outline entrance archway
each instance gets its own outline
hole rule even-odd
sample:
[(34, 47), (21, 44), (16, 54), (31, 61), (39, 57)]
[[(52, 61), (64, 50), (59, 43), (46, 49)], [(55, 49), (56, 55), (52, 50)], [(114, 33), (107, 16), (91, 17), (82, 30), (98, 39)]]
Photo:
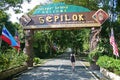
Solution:
[[(25, 31), (26, 40), (25, 41), (26, 53), (28, 54), (29, 58), (27, 64), (28, 62), (28, 66), (33, 66), (33, 50), (32, 45), (34, 30), (48, 30), (65, 29), (76, 29), (85, 27), (92, 28), (92, 29), (91, 38), (91, 43), (90, 50), (93, 50), (96, 46), (98, 41), (99, 35), (98, 35), (101, 29), (100, 30), (100, 26), (104, 23), (107, 18), (108, 20), (108, 14), (104, 11), (101, 9), (100, 9), (97, 11), (91, 11), (88, 9), (81, 6), (69, 5), (68, 5), (64, 3), (53, 3), (51, 4), (40, 6), (33, 12), (33, 15), (24, 15), (20, 18), (20, 22), (23, 26), (23, 28)], [(91, 27), (95, 27), (93, 28)]]

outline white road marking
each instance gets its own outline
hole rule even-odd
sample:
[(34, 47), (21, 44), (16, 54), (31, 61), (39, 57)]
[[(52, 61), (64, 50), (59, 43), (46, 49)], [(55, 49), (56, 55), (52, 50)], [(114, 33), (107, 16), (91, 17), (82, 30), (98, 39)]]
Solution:
[(90, 71), (89, 71), (87, 67), (80, 61), (80, 62), (90, 74), (97, 80), (100, 80)]
[(57, 70), (60, 71), (64, 61), (62, 60)]

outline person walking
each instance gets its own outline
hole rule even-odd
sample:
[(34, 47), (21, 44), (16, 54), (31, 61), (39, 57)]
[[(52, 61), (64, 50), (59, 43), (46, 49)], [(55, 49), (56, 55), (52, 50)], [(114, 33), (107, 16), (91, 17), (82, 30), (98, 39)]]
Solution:
[(75, 60), (75, 55), (76, 54), (72, 53), (71, 52), (70, 57), (72, 69), (72, 71), (75, 71), (75, 64), (76, 58)]

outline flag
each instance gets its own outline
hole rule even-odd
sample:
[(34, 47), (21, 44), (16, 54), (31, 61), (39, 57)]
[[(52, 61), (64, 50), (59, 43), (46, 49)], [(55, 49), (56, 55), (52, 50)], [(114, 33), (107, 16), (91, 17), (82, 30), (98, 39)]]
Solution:
[(4, 26), (2, 30), (2, 35), (0, 37), (1, 39), (13, 47), (16, 46), (18, 46), (18, 44), (14, 38), (10, 33), (5, 26)]
[(15, 32), (15, 39), (18, 45), (16, 46), (14, 46), (19, 52), (20, 48), (20, 43), (17, 30)]
[(117, 44), (116, 46), (114, 35), (113, 28), (111, 28), (111, 32), (110, 41), (111, 46), (112, 44), (113, 50), (113, 54), (117, 56), (119, 56), (118, 49)]

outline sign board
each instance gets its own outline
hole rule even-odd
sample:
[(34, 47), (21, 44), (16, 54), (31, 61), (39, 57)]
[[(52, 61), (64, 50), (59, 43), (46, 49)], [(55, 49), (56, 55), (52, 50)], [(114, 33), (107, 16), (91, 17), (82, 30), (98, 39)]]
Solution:
[(48, 14), (58, 14), (65, 13), (78, 12), (89, 12), (91, 11), (87, 8), (81, 6), (69, 5), (68, 5), (64, 3), (60, 2), (61, 3), (54, 3), (41, 6), (38, 7), (33, 13), (33, 15), (37, 15)]
[[(73, 28), (90, 27), (100, 27), (101, 25), (108, 17), (107, 13), (106, 13), (102, 10), (94, 11), (90, 11), (89, 9), (79, 6), (67, 5), (63, 3), (53, 3), (55, 4), (44, 5), (46, 6), (41, 6), (34, 11), (33, 15), (29, 16), (22, 16), (20, 19), (21, 24), (25, 27), (22, 28), (27, 29), (68, 29)], [(102, 17), (99, 16), (103, 15), (102, 16)], [(104, 20), (101, 20), (102, 19)]]
[(94, 19), (99, 23), (102, 25), (106, 20), (107, 19), (109, 18), (108, 14), (104, 11), (101, 9), (100, 9), (92, 16), (93, 18)]

